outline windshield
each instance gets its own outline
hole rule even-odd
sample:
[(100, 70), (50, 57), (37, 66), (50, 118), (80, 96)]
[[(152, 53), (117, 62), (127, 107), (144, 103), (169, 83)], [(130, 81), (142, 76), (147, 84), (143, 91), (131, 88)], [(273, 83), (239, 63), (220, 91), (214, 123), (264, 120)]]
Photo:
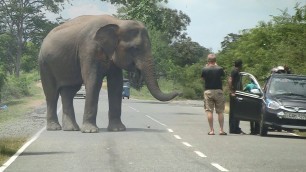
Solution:
[(275, 95), (287, 95), (298, 96), (302, 96), (306, 97), (306, 78), (273, 78), (270, 85), (268, 93)]

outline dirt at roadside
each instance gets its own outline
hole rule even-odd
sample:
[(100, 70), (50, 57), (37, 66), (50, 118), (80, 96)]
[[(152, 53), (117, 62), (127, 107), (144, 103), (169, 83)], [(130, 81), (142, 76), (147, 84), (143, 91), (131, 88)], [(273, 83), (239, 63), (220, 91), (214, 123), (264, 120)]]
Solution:
[[(14, 137), (31, 137), (36, 134), (39, 130), (46, 126), (46, 106), (44, 98), (43, 100), (34, 100), (28, 103), (28, 107), (33, 109), (31, 112), (27, 113), (20, 117), (20, 118), (9, 121), (5, 123), (0, 123), (0, 140), (1, 138)], [(36, 85), (41, 88), (41, 82)]]
[(10, 137), (31, 137), (35, 134), (46, 125), (46, 117), (45, 113), (46, 109), (46, 105), (44, 104), (40, 104), (42, 105), (37, 106), (32, 112), (24, 114), (22, 117), (17, 119), (18, 120), (9, 121), (5, 123), (0, 124), (0, 140), (1, 138)]

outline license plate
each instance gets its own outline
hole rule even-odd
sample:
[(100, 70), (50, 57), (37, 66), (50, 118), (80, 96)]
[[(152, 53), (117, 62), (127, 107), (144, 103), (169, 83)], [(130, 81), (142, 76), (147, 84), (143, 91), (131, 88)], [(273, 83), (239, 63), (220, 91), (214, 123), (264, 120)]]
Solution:
[(296, 113), (284, 113), (286, 114), (282, 117), (284, 118), (291, 119), (306, 120), (306, 114)]

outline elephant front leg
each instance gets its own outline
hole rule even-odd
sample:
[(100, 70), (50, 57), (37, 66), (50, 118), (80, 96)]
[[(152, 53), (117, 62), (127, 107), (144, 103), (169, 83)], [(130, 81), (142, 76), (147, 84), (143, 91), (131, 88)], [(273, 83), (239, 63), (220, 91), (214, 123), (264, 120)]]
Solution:
[(94, 79), (92, 78), (88, 80), (86, 86), (85, 84), (86, 92), (86, 96), (84, 113), (83, 120), (83, 125), (81, 129), (82, 132), (85, 133), (95, 133), (99, 132), (99, 129), (96, 124), (96, 119), (98, 106), (99, 94), (102, 84), (102, 76), (101, 78), (100, 76), (101, 80)]
[(122, 123), (121, 118), (122, 95), (123, 84), (122, 79), (123, 81), (122, 70), (112, 65), (111, 70), (111, 71), (107, 77), (107, 82), (109, 106), (109, 114), (108, 112), (109, 120), (108, 131), (125, 131), (126, 129), (125, 125)]
[[(81, 131), (85, 133), (96, 133), (100, 130), (99, 129), (96, 124), (97, 109), (98, 103), (99, 92), (95, 94), (98, 94), (96, 95), (91, 95), (94, 93), (89, 93), (89, 95), (88, 96), (88, 92), (93, 92), (91, 91), (86, 91), (86, 98), (84, 114), (83, 119), (83, 125)], [(91, 97), (93, 97), (93, 101), (92, 99)]]

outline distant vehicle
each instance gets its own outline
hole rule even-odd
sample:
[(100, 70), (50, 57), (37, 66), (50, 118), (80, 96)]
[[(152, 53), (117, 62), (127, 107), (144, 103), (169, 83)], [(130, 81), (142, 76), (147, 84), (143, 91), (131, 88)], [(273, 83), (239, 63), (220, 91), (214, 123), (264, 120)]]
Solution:
[(246, 121), (250, 121), (259, 122), (260, 126), (259, 133), (262, 137), (268, 134), (269, 129), (280, 131), (284, 130), (289, 131), (295, 130), (306, 131), (306, 76), (287, 74), (280, 74), (276, 73), (271, 75), (266, 81), (264, 88), (262, 89), (253, 75), (245, 72), (240, 72), (242, 85), (245, 85), (246, 81), (250, 81), (251, 78), (258, 87), (248, 92), (244, 91), (235, 91), (236, 97), (234, 104), (234, 110), (233, 114), (234, 118)]
[(128, 79), (123, 79), (123, 88), (122, 95), (122, 99), (124, 99), (124, 97), (127, 97), (129, 100), (130, 96), (130, 84)]
[(75, 98), (85, 98), (86, 96), (86, 91), (85, 86), (83, 83), (79, 91), (76, 93)]

